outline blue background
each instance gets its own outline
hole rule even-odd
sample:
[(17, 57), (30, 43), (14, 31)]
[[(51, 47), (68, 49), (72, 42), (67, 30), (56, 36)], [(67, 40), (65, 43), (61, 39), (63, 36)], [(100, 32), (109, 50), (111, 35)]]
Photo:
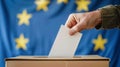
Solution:
[[(50, 4), (48, 6), (48, 11), (42, 11), (44, 10), (37, 11), (36, 8), (37, 7), (34, 0), (0, 0), (0, 67), (5, 67), (5, 63), (4, 59), (6, 58), (13, 57), (21, 55), (25, 55), (42, 56), (46, 56), (48, 55), (52, 45), (54, 41), (58, 31), (61, 24), (65, 24), (66, 21), (70, 13), (76, 13), (85, 12), (84, 10), (80, 11), (76, 11), (77, 5), (75, 4), (75, 0), (69, 0), (67, 4), (62, 3), (60, 4), (57, 3), (57, 0), (50, 0)], [(80, 42), (76, 52), (75, 55), (93, 55), (91, 54), (99, 55), (105, 57), (107, 57), (111, 59), (110, 63), (110, 67), (120, 67), (120, 31), (119, 29), (115, 29), (101, 30), (92, 29), (90, 30), (86, 30), (82, 31), (83, 34), (81, 42)], [(120, 0), (90, 0), (91, 2), (89, 6), (88, 5), (89, 11), (92, 11), (104, 6), (112, 4), (114, 5), (118, 5), (120, 4)], [(19, 19), (17, 18), (17, 14), (20, 14), (25, 8), (29, 14), (32, 14), (32, 18), (30, 20), (30, 25), (28, 25), (28, 26), (24, 24), (20, 26), (18, 24)], [(100, 50), (94, 51), (94, 45), (92, 42), (95, 38), (96, 40), (99, 34), (101, 34), (103, 38), (107, 39), (107, 43), (105, 44), (105, 48), (104, 50)], [(29, 41), (26, 46), (27, 46), (27, 50), (20, 49), (16, 49), (16, 44), (15, 40), (17, 37), (18, 39), (21, 34), (24, 34), (25, 38), (28, 38), (29, 40)]]

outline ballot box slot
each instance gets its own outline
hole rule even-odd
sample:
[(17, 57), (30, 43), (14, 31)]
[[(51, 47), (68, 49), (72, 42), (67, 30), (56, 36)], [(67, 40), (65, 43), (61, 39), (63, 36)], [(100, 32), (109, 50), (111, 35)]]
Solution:
[(57, 60), (62, 61), (109, 61), (109, 59), (51, 59), (47, 58), (49, 59), (6, 59), (6, 61), (59, 61)]

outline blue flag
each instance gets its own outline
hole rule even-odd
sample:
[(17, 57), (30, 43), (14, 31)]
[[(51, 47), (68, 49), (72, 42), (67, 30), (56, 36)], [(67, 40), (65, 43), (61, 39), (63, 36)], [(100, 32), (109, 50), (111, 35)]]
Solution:
[[(120, 0), (0, 0), (0, 67), (5, 67), (5, 63), (4, 59), (10, 57), (18, 56), (21, 55), (46, 56), (48, 55), (56, 36), (58, 31), (61, 24), (65, 24), (66, 21), (70, 13), (80, 13), (85, 12), (92, 11), (107, 5), (118, 5), (120, 4)], [(110, 67), (119, 67), (120, 65), (120, 30), (118, 29), (100, 30), (92, 29), (90, 30), (86, 30), (82, 31), (83, 35), (81, 42), (80, 42), (76, 52), (75, 55), (90, 55), (94, 54), (99, 55), (105, 57), (107, 57), (111, 59), (110, 63)]]

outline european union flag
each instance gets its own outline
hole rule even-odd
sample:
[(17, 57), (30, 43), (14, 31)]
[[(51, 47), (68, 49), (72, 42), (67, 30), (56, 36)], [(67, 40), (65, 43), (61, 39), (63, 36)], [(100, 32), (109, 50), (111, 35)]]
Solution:
[[(55, 38), (57, 34), (59, 28), (61, 24), (65, 24), (66, 21), (69, 15), (69, 14), (74, 13), (86, 12), (95, 10), (101, 7), (108, 5), (118, 5), (120, 4), (120, 0), (0, 0), (0, 67), (5, 67), (5, 63), (4, 59), (10, 57), (21, 55), (36, 55), (41, 56), (48, 55)], [(111, 59), (110, 63), (110, 67), (119, 67), (120, 65), (120, 30), (118, 29), (100, 30), (93, 29), (89, 30), (86, 30), (82, 31), (83, 35), (82, 39), (75, 54), (76, 55), (84, 55), (95, 54), (110, 58)]]

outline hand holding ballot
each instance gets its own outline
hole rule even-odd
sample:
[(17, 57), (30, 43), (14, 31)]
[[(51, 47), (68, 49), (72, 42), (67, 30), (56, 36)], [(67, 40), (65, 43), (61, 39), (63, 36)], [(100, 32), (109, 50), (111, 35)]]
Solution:
[(69, 34), (72, 35), (76, 33), (77, 32), (79, 32), (85, 29), (90, 29), (95, 27), (97, 29), (107, 29), (116, 28), (120, 28), (120, 19), (119, 21), (120, 15), (120, 8), (119, 10), (120, 6), (120, 5), (107, 5), (109, 6), (105, 6), (101, 8), (100, 8), (97, 10), (90, 12), (83, 13), (79, 13), (71, 14), (68, 18), (68, 20), (67, 20), (65, 25), (70, 28)]
[(79, 32), (85, 29), (89, 29), (94, 27), (100, 23), (101, 23), (101, 16), (99, 15), (101, 15), (99, 10), (96, 10), (96, 11), (84, 13), (78, 13), (70, 14), (70, 16), (69, 16), (67, 21), (66, 22), (65, 26), (69, 27), (70, 29), (69, 34), (72, 35), (76, 33), (77, 32)]

